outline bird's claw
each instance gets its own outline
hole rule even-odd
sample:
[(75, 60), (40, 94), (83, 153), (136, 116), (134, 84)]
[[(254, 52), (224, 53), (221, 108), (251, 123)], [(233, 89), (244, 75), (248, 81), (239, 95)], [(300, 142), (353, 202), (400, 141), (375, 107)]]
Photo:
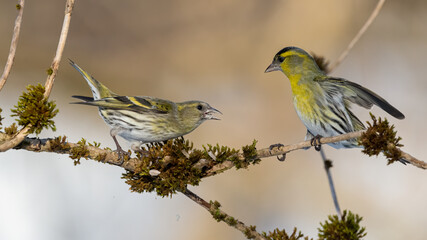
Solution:
[(124, 162), (125, 158), (125, 156), (129, 157), (130, 156), (129, 152), (127, 152), (121, 149), (122, 148), (118, 148), (113, 152), (116, 152), (118, 155), (118, 159), (119, 157), (120, 162), (115, 165), (121, 166)]
[[(279, 148), (284, 146), (283, 144), (277, 143), (278, 144), (274, 144), (270, 145), (269, 149), (271, 154), (271, 150), (275, 149), (273, 148), (278, 148), (279, 150)], [(286, 157), (286, 154), (282, 154), (282, 156), (277, 156), (277, 159), (280, 161), (285, 161)]]
[(322, 137), (321, 135), (318, 135), (314, 136), (311, 140), (311, 142), (310, 142), (313, 147), (314, 145), (314, 147), (316, 151), (320, 151), (321, 149), (321, 145), (320, 140)]
[(140, 154), (140, 156), (136, 155), (139, 157), (146, 157), (150, 156), (150, 152), (149, 150), (141, 149), (143, 148), (136, 150), (134, 150), (135, 153)]
[(278, 144), (273, 144), (269, 146), (269, 148), (270, 152), (273, 148), (279, 148), (285, 146), (283, 144), (277, 143)]
[(282, 162), (285, 161), (286, 157), (286, 152), (285, 154), (281, 154), (283, 155), (279, 157), (278, 155), (277, 158), (277, 159)]

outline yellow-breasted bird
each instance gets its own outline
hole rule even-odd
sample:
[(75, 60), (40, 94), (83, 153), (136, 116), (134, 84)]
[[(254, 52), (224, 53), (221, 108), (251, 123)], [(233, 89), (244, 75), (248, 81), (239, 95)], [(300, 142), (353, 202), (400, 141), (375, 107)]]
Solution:
[(153, 97), (141, 96), (130, 97), (117, 95), (91, 76), (76, 64), (70, 60), (70, 64), (84, 77), (91, 89), (93, 97), (77, 96), (71, 96), (84, 101), (75, 103), (80, 104), (97, 106), (102, 119), (111, 127), (110, 133), (116, 145), (120, 158), (125, 153), (120, 146), (116, 138), (117, 135), (132, 143), (131, 148), (134, 150), (140, 150), (140, 145), (146, 143), (159, 142), (183, 136), (191, 132), (206, 120), (220, 120), (212, 114), (222, 113), (205, 102), (199, 101), (189, 101), (178, 103)]
[[(322, 137), (328, 137), (365, 129), (363, 124), (350, 110), (351, 103), (370, 109), (375, 104), (394, 117), (398, 119), (404, 119), (404, 115), (381, 97), (375, 93), (353, 82), (340, 78), (328, 76), (319, 68), (312, 56), (300, 48), (294, 47), (286, 47), (279, 51), (274, 57), (272, 62), (264, 72), (281, 71), (287, 76), (290, 81), (293, 94), (293, 98), (294, 106), (299, 117), (307, 129), (306, 140)], [(346, 148), (359, 147), (355, 138), (350, 140), (333, 143), (328, 144), (335, 148)]]

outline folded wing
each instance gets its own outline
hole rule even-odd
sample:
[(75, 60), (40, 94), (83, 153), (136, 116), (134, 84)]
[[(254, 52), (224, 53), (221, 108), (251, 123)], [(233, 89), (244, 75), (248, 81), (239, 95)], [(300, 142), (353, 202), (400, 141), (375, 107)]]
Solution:
[(128, 110), (138, 112), (150, 112), (161, 114), (165, 114), (172, 111), (174, 103), (166, 100), (157, 99), (148, 97), (129, 97), (123, 96), (109, 97), (96, 100), (90, 97), (80, 96), (71, 96), (78, 99), (83, 100), (83, 102), (74, 102), (74, 104), (79, 104), (95, 106), (104, 108), (124, 110)]

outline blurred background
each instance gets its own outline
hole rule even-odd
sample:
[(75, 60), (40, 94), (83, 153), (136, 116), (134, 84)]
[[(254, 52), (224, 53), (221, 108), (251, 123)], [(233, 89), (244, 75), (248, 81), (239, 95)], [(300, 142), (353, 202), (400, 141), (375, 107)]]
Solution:
[[(103, 147), (114, 147), (108, 128), (98, 115), (96, 108), (69, 104), (72, 95), (91, 95), (90, 90), (83, 78), (67, 63), (67, 57), (73, 60), (115, 92), (124, 95), (145, 95), (179, 101), (196, 99), (206, 101), (223, 112), (222, 120), (207, 122), (186, 137), (197, 145), (218, 143), (238, 148), (257, 138), (259, 149), (274, 143), (292, 144), (303, 140), (306, 131), (293, 109), (289, 80), (281, 72), (263, 74), (276, 52), (286, 46), (293, 45), (335, 61), (364, 23), (378, 2), (374, 1), (305, 0), (271, 1), (254, 0), (180, 1), (114, 1), (76, 0), (68, 40), (57, 78), (50, 99), (55, 101), (60, 111), (55, 119), (57, 132), (45, 131), (39, 137), (66, 136), (75, 143), (83, 137), (90, 141), (100, 141)], [(208, 212), (181, 194), (168, 198), (158, 197), (154, 194), (131, 193), (121, 177), (124, 169), (83, 159), (81, 165), (74, 167), (71, 159), (64, 155), (10, 150), (0, 155), (0, 239), (245, 239), (241, 233), (223, 223), (217, 223)], [(332, 74), (358, 83), (375, 91), (407, 116), (403, 121), (396, 120), (375, 106), (372, 111), (375, 115), (386, 117), (395, 125), (407, 152), (420, 159), (427, 160), (425, 147), (427, 107), (425, 57), (427, 53), (427, 2), (420, 0), (403, 1), (391, 0), (386, 2), (379, 16), (343, 62)], [(284, 228), (291, 232), (294, 226), (310, 237), (316, 237), (319, 223), (335, 212), (322, 162), (318, 153), (312, 150), (291, 152), (284, 163), (271, 157), (246, 170), (230, 170), (220, 175), (204, 179), (199, 186), (189, 188), (207, 200), (218, 200), (226, 212), (261, 231)], [(326, 154), (335, 163), (332, 171), (341, 208), (350, 210), (364, 217), (362, 225), (367, 227), (367, 239), (425, 239), (427, 234), (427, 173), (415, 167), (398, 164), (387, 166), (384, 156), (370, 158), (356, 149), (337, 150), (325, 145)], [(43, 83), (55, 52), (63, 19), (65, 1), (26, 1), (20, 38), (13, 70), (0, 96), (4, 127), (11, 124), (10, 111), (27, 84)], [(16, 15), (16, 1), (0, 1), (0, 65), (2, 70), (6, 61)], [(354, 106), (355, 113), (364, 121), (370, 120), (368, 111)], [(119, 139), (123, 146), (129, 147), (124, 140)]]

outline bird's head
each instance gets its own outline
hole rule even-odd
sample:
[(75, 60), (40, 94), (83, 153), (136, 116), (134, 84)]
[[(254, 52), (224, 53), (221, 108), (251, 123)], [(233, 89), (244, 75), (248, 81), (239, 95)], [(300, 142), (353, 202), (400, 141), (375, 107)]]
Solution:
[(264, 72), (281, 71), (289, 78), (293, 77), (294, 75), (314, 73), (315, 74), (321, 74), (323, 73), (319, 68), (312, 56), (302, 49), (295, 47), (286, 47), (281, 50), (275, 55), (271, 64), (267, 68)]
[(178, 104), (178, 117), (182, 125), (187, 129), (191, 131), (193, 130), (203, 122), (206, 120), (221, 120), (214, 115), (216, 113), (222, 114), (220, 111), (212, 107), (207, 103), (200, 101), (189, 101), (183, 102)]

